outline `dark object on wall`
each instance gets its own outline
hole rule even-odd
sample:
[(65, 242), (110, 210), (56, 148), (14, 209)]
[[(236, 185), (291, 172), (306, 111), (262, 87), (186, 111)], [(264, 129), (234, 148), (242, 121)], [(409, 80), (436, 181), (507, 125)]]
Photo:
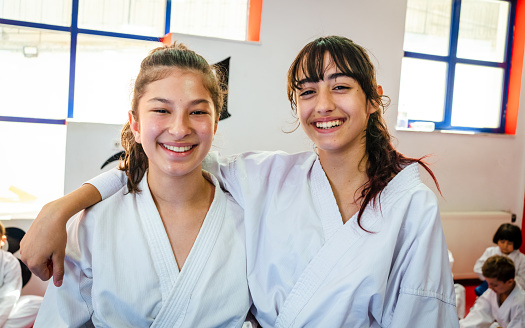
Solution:
[(121, 151), (117, 153), (108, 158), (102, 165), (100, 169), (103, 169), (105, 166), (114, 161), (121, 160), (121, 159), (123, 160), (124, 159), (125, 151)]
[(223, 87), (223, 91), (225, 91), (223, 110), (219, 120), (222, 120), (227, 118), (231, 116), (231, 115), (228, 111), (228, 88), (229, 76), (230, 58), (232, 57), (228, 57), (222, 61), (215, 64), (213, 65), (216, 67), (220, 70), (222, 78), (221, 83)]
[[(22, 229), (14, 227), (6, 227), (6, 237), (8, 245), (8, 251), (13, 254), (18, 251), (19, 251), (20, 247), (20, 243), (25, 234), (25, 233)], [(18, 258), (21, 268), (23, 287), (27, 284), (31, 277), (32, 273), (24, 263)]]

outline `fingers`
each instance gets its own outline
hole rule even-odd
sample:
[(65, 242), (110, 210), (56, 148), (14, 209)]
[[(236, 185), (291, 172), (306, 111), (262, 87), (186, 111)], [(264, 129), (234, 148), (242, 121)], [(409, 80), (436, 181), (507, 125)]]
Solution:
[(48, 269), (48, 267), (47, 263), (42, 263), (34, 264), (29, 261), (24, 261), (22, 258), (22, 260), (33, 274), (35, 275), (43, 281), (48, 281), (51, 277), (52, 272)]
[(21, 240), (20, 247), (20, 258), (23, 263), (27, 266), (30, 271), (42, 280), (45, 281), (49, 280), (51, 276), (51, 271), (48, 270), (47, 260), (41, 261), (35, 260), (35, 257), (31, 257), (31, 252), (26, 250), (27, 246), (26, 245), (26, 236)]
[(55, 252), (52, 257), (50, 270), (52, 273), (53, 277), (53, 281), (56, 287), (60, 287), (62, 285), (64, 273), (64, 259), (65, 255), (63, 251), (61, 252)]

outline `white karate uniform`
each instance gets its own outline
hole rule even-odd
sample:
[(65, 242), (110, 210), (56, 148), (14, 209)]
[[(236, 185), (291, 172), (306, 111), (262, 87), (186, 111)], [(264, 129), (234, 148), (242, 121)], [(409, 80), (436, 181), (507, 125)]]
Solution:
[(497, 294), (490, 288), (478, 298), (466, 317), (460, 321), (460, 328), (481, 328), (490, 327), (495, 320), (500, 325), (497, 327), (508, 328), (521, 328), (525, 327), (525, 292), (517, 283), (516, 286), (504, 302), (499, 307)]
[[(262, 152), (221, 158), (215, 153), (210, 153), (202, 164), (217, 175), (245, 211), (245, 216), (248, 280), (255, 308), (254, 314), (262, 327), (404, 327), (458, 327), (453, 281), (436, 197), (419, 179), (418, 165), (410, 165), (397, 175), (381, 193), (380, 207), (367, 206), (361, 221), (363, 227), (372, 232), (366, 232), (356, 224), (357, 213), (344, 225), (328, 180), (316, 154), (310, 152), (291, 155), (280, 152)], [(90, 181), (105, 197), (123, 184), (122, 175), (114, 170)]]
[[(463, 319), (465, 315), (465, 314), (466, 292), (465, 287), (460, 284), (456, 283), (455, 282), (454, 286), (456, 297), (456, 304), (457, 314), (459, 319)], [(454, 260), (452, 253), (448, 249), (448, 253), (449, 261), (451, 269), (453, 268)]]
[(42, 300), (41, 296), (32, 295), (20, 296), (22, 288), (22, 279), (20, 263), (14, 255), (4, 250), (0, 250), (0, 327), (7, 328), (20, 328), (31, 327), (34, 322)]
[(49, 283), (35, 327), (175, 327), (241, 327), (251, 304), (246, 276), (244, 225), (242, 210), (220, 187), (214, 177), (210, 176), (216, 186), (214, 199), (206, 216), (199, 233), (182, 269), (179, 271), (167, 234), (148, 187), (146, 175), (139, 184), (140, 193), (126, 193), (126, 187), (100, 203), (84, 211), (68, 225), (68, 241), (66, 249), (65, 277), (60, 289)]
[(498, 246), (494, 246), (492, 247), (488, 247), (482, 255), (476, 262), (474, 268), (474, 272), (478, 275), (481, 280), (485, 280), (485, 279), (482, 273), (482, 267), (485, 262), (490, 256), (497, 255), (506, 256), (511, 259), (514, 263), (515, 268), (516, 272), (515, 277), (515, 281), (523, 288), (525, 288), (525, 256), (518, 248), (507, 255), (503, 254)]

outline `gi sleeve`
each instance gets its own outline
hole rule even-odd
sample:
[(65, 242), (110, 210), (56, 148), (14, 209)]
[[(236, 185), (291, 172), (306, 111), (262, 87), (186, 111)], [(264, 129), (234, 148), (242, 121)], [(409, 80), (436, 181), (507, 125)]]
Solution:
[(0, 327), (3, 327), (8, 319), (11, 311), (14, 307), (19, 298), (22, 287), (22, 283), (21, 268), (17, 258), (10, 253), (0, 250), (0, 275)]
[(516, 281), (520, 286), (521, 287), (525, 289), (525, 255), (524, 255), (520, 253), (518, 259), (519, 257), (518, 265), (516, 266), (515, 279)]
[(127, 184), (127, 177), (124, 171), (122, 171), (116, 168), (110, 170), (100, 174), (86, 182), (94, 186), (98, 190), (101, 195), (103, 200), (114, 194), (120, 190)]
[(91, 245), (88, 232), (89, 227), (85, 225), (85, 221), (86, 211), (85, 210), (73, 219), (68, 227), (68, 239), (66, 248), (65, 265), (64, 267), (65, 271), (62, 286), (57, 288), (51, 282), (48, 286), (34, 326), (36, 328), (43, 327), (94, 327), (91, 320), (93, 314), (92, 299), (92, 283), (93, 281), (91, 271)]
[(449, 328), (458, 327), (459, 321), (455, 305), (455, 295), (452, 274), (448, 257), (448, 252), (441, 223), (439, 210), (436, 197), (430, 190), (420, 190), (415, 192), (405, 211), (406, 221), (403, 234), (407, 237), (403, 241), (402, 250), (403, 257), (401, 266), (403, 274), (398, 298), (393, 310), (392, 321), (387, 325), (391, 327), (412, 327), (441, 328), (445, 327)]
[(218, 179), (219, 183), (223, 189), (232, 195), (232, 196), (239, 205), (244, 208), (243, 195), (242, 187), (238, 178), (239, 172), (237, 160), (245, 156), (244, 155), (222, 156), (217, 152), (210, 152), (205, 158), (202, 163), (202, 168), (212, 174)]
[(483, 295), (478, 298), (466, 317), (460, 321), (460, 328), (489, 328), (495, 319), (491, 316), (491, 308), (490, 301), (487, 299), (485, 294), (485, 298)]
[(509, 324), (508, 324), (507, 328), (521, 328), (525, 327), (525, 312), (524, 305), (525, 304), (521, 303), (519, 304), (515, 304), (515, 305), (511, 311)]
[(480, 280), (484, 281), (485, 279), (482, 273), (482, 267), (485, 262), (490, 255), (490, 250), (491, 249), (487, 248), (482, 255), (476, 262), (474, 267), (474, 271), (478, 276)]

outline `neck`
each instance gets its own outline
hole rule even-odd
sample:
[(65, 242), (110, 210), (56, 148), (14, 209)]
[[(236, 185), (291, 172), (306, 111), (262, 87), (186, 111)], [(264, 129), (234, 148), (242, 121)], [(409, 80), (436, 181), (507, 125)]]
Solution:
[(357, 149), (357, 150), (338, 153), (333, 153), (321, 150), (319, 152), (319, 158), (324, 171), (329, 181), (344, 223), (350, 219), (359, 209), (361, 205), (361, 201), (355, 201), (359, 198), (362, 187), (369, 179), (366, 170), (366, 166), (367, 160), (364, 149)]
[(517, 283), (513, 282), (512, 286), (505, 292), (499, 295), (499, 304), (501, 305), (507, 299), (510, 294), (514, 289)]
[(201, 167), (199, 167), (188, 174), (181, 176), (173, 177), (150, 169), (147, 176), (149, 188), (153, 198), (160, 212), (162, 212), (162, 208), (191, 207), (209, 203), (210, 195), (213, 185), (203, 176)]

